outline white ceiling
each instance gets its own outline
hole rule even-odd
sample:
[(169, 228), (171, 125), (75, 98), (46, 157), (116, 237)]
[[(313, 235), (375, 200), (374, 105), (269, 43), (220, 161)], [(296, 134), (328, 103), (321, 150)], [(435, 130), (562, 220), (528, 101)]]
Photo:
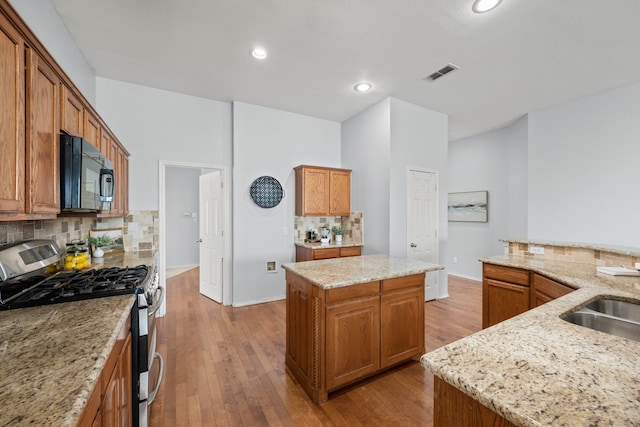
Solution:
[[(484, 14), (472, 14), (470, 0), (87, 0), (51, 0), (91, 66), (100, 76), (222, 101), (240, 101), (341, 122), (389, 95), (449, 115), (450, 141), (508, 125), (528, 112), (640, 80), (640, 0), (504, 0), (498, 9)], [(456, 64), (461, 69), (433, 83), (422, 79), (449, 63)], [(270, 54), (266, 60), (255, 60), (249, 53), (254, 44), (264, 46)], [(367, 94), (356, 94), (352, 88), (359, 81), (370, 81), (375, 88)]]

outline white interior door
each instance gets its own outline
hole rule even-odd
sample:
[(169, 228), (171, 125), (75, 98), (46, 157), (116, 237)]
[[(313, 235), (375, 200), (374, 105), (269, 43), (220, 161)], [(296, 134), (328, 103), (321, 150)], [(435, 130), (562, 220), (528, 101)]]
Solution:
[(224, 202), (223, 171), (219, 170), (208, 174), (200, 175), (199, 180), (199, 197), (200, 235), (199, 239), (200, 247), (200, 293), (222, 304), (224, 247)]
[[(438, 263), (438, 221), (437, 217), (438, 207), (437, 180), (437, 173), (415, 170), (408, 170), (408, 189), (407, 199), (408, 203), (407, 258), (416, 259), (432, 263)], [(427, 273), (425, 288), (425, 300), (431, 300), (438, 297), (438, 271)]]

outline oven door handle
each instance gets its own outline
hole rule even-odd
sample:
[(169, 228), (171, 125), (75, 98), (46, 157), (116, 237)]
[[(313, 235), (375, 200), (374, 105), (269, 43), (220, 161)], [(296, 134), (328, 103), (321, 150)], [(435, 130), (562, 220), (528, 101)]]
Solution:
[(160, 386), (162, 380), (163, 374), (163, 365), (164, 365), (162, 356), (156, 352), (153, 359), (157, 359), (159, 364), (159, 368), (158, 375), (155, 386), (153, 391), (150, 392), (147, 401), (147, 405), (150, 405), (154, 400), (156, 396)]
[(160, 294), (160, 297), (156, 300), (154, 304), (151, 305), (148, 309), (148, 317), (150, 318), (155, 315), (156, 312), (162, 303), (164, 296), (164, 287), (159, 285), (157, 289)]

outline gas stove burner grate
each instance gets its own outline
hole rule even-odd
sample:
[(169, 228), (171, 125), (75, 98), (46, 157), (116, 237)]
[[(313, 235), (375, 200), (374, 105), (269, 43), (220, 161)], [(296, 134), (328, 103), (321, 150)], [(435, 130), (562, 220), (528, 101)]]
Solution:
[(144, 292), (144, 286), (148, 273), (148, 267), (144, 265), (133, 267), (111, 267), (83, 272), (60, 272), (49, 277), (35, 276), (7, 283), (0, 283), (0, 308), (14, 308), (35, 306), (39, 305), (109, 296)]

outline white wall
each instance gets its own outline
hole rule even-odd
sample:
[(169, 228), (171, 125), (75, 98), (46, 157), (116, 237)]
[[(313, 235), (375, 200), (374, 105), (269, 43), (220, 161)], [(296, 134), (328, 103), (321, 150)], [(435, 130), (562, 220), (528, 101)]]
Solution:
[(363, 211), (364, 239), (363, 254), (384, 253), (389, 253), (389, 242), (390, 148), (391, 103), (390, 98), (386, 98), (355, 116), (343, 122), (341, 135), (342, 167), (352, 169), (351, 195), (352, 211)]
[(638, 188), (640, 181), (640, 84), (634, 84), (566, 103), (529, 114), (529, 182), (528, 203), (529, 207), (528, 230), (529, 238), (579, 242), (602, 243), (636, 247), (640, 246), (640, 230), (638, 218), (640, 207)]
[[(193, 168), (167, 167), (165, 179), (166, 207), (165, 211), (166, 219), (166, 243), (167, 249), (166, 253), (167, 267), (178, 267), (199, 265), (199, 245), (197, 241), (199, 236), (199, 183), (200, 169)], [(195, 219), (190, 215), (196, 213)], [(185, 212), (190, 216), (184, 216)]]
[(97, 78), (97, 110), (130, 153), (130, 190), (129, 201), (131, 210), (158, 210), (159, 202), (158, 169), (160, 160), (178, 162), (227, 166), (231, 166), (231, 104), (171, 92), (104, 78)]
[(95, 106), (96, 92), (95, 73), (78, 47), (57, 13), (50, 0), (9, 0), (9, 2), (18, 13), (56, 61), (90, 103)]
[[(390, 237), (389, 255), (406, 258), (409, 243), (407, 239), (407, 175), (409, 167), (436, 172), (439, 176), (438, 187), (439, 196), (438, 229), (438, 247), (439, 263), (446, 266), (447, 240), (448, 232), (446, 214), (446, 208), (448, 181), (447, 173), (448, 165), (448, 119), (447, 115), (429, 110), (423, 107), (393, 98), (391, 98), (391, 146), (390, 169), (390, 201), (389, 205), (390, 215), (389, 229)], [(438, 271), (438, 276), (440, 298), (447, 295), (447, 271)]]
[[(460, 222), (449, 222), (449, 256), (447, 263), (450, 274), (481, 280), (482, 270), (479, 258), (502, 254), (504, 243), (497, 241), (502, 238), (526, 236), (526, 125), (527, 121), (526, 117), (509, 127), (471, 137), (449, 142), (449, 192), (488, 191), (488, 223)], [(518, 216), (525, 215), (524, 221)], [(452, 262), (455, 256), (457, 263)]]
[[(233, 103), (233, 156), (234, 160), (233, 177), (233, 261), (234, 283), (233, 304), (237, 306), (285, 298), (285, 277), (280, 265), (296, 260), (293, 239), (295, 185), (294, 168), (301, 164), (341, 167), (340, 134), (340, 123), (310, 117), (273, 109), (237, 102)], [(249, 198), (249, 189), (252, 182), (262, 175), (274, 176), (286, 190), (286, 196), (278, 206), (267, 210), (259, 207)], [(277, 273), (266, 273), (266, 261), (278, 261)], [(288, 235), (283, 235), (285, 227)]]

